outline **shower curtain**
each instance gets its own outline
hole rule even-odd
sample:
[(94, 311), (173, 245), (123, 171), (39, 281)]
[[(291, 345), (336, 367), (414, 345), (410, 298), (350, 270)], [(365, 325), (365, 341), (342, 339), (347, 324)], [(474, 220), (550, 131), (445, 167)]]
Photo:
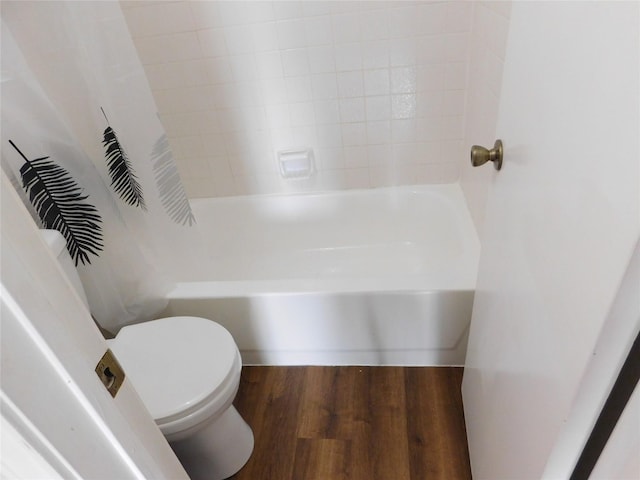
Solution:
[(42, 226), (59, 230), (64, 236), (85, 288), (92, 313), (101, 326), (114, 332), (124, 325), (154, 317), (166, 306), (166, 298), (177, 263), (198, 262), (200, 247), (192, 231), (195, 222), (142, 68), (117, 2), (2, 2), (1, 108), (2, 132), (2, 168), (9, 175), (35, 220)]

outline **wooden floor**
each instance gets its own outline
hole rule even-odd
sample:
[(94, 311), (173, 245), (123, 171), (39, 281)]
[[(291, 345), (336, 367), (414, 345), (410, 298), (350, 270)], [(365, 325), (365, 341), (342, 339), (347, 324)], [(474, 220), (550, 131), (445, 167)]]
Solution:
[(471, 479), (460, 390), (463, 369), (442, 367), (244, 367), (235, 406), (252, 428), (255, 438), (255, 449), (248, 463), (232, 478), (236, 480), (396, 480)]

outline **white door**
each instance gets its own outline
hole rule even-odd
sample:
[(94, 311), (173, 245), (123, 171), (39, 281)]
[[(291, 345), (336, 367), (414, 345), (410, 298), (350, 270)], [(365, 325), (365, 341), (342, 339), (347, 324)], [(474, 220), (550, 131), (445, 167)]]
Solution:
[(495, 177), (488, 197), (477, 288), (463, 386), (464, 405), (473, 475), (475, 479), (568, 478), (585, 436), (584, 425), (592, 420), (593, 413), (578, 408), (585, 395), (585, 381), (592, 370), (587, 369), (639, 233), (639, 45), (639, 4), (635, 2), (513, 2), (497, 132), (506, 147), (503, 168)]
[[(40, 236), (35, 224), (2, 171), (0, 188), (2, 209), (0, 234), (2, 273), (0, 285), (0, 317), (2, 334), (0, 338), (0, 406), (3, 428), (0, 449), (0, 478), (11, 478), (81, 478), (102, 479), (155, 478), (188, 479), (186, 473), (127, 378), (113, 399), (93, 370), (108, 347), (85, 307)], [(35, 458), (40, 458), (38, 465), (26, 464)]]

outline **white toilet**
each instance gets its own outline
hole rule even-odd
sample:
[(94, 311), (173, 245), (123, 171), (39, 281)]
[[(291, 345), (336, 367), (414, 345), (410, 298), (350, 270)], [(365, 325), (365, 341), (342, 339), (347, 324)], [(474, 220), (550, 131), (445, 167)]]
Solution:
[[(231, 476), (242, 468), (252, 453), (254, 442), (253, 433), (232, 404), (238, 389), (242, 365), (239, 351), (232, 337), (226, 329), (211, 320), (195, 317), (169, 317), (122, 328), (115, 339), (106, 341), (152, 416), (192, 479), (222, 480)], [(57, 230), (41, 230), (43, 236), (87, 307), (86, 296), (74, 265), (65, 247), (65, 240)]]

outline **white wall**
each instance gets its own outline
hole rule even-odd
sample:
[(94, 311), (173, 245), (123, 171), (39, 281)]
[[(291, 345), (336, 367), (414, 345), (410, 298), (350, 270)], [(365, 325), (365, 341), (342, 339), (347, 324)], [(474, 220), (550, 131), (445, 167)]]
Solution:
[[(402, 184), (454, 182), (458, 179), (461, 159), (467, 157), (463, 141), (468, 51), (474, 4), (470, 2), (352, 2), (348, 1), (224, 2), (125, 2), (121, 3), (190, 197), (330, 189), (362, 188)], [(314, 147), (318, 171), (316, 177), (307, 181), (282, 181), (277, 173), (276, 150), (304, 145)]]
[[(476, 144), (491, 148), (494, 144), (502, 80), (502, 74), (507, 42), (511, 1), (484, 1), (476, 3), (470, 40), (469, 71), (467, 94), (464, 144), (465, 150), (460, 166), (460, 184), (467, 200), (468, 207), (479, 235), (481, 238), (487, 194), (489, 186), (497, 172), (490, 164), (477, 168), (471, 166), (469, 158), (470, 146)], [(504, 148), (509, 149), (508, 138)]]

